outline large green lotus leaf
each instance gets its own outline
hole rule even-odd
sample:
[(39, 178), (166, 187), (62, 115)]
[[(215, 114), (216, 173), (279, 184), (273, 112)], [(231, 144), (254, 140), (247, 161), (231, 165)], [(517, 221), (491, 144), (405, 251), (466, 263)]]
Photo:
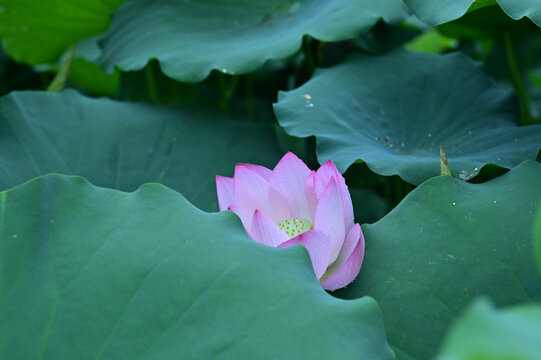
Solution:
[(352, 285), (336, 294), (341, 297), (352, 298), (368, 295), (374, 297), (381, 307), (389, 341), (401, 359), (428, 359), (434, 357), (446, 330), (471, 298), (481, 295), (489, 296), (499, 307), (528, 301), (541, 300), (541, 285), (532, 256), (531, 231), (541, 192), (541, 163), (526, 161), (502, 176), (483, 184), (472, 184), (449, 177), (439, 177), (428, 180), (412, 192), (391, 212), (375, 224), (362, 226), (366, 242), (366, 253), (360, 275)]
[(539, 360), (539, 346), (541, 342), (541, 306), (537, 304), (522, 305), (503, 310), (495, 310), (491, 303), (484, 299), (474, 302), (459, 319), (446, 336), (443, 347), (438, 358), (440, 360)]
[(535, 220), (533, 232), (533, 243), (534, 255), (539, 272), (541, 275), (541, 207), (539, 207)]
[(464, 15), (474, 0), (432, 0), (428, 1), (424, 0), (403, 0), (406, 4), (419, 19), (428, 24), (433, 25), (438, 25), (458, 18)]
[(255, 243), (246, 234), (237, 217), (229, 212), (211, 214), (200, 211), (177, 193), (159, 184), (144, 185), (132, 194), (95, 187), (82, 178), (50, 174), (0, 194), (0, 358), (7, 359), (246, 359), (360, 359), (392, 359), (392, 352), (386, 341), (378, 305), (370, 297), (348, 302), (328, 296), (317, 281), (305, 248), (276, 249)]
[(122, 6), (114, 15), (111, 27), (103, 42), (102, 64), (110, 71), (116, 66), (124, 70), (137, 70), (143, 68), (149, 59), (157, 58), (165, 74), (182, 82), (196, 82), (206, 78), (211, 70), (216, 69), (225, 73), (236, 74), (246, 73), (258, 69), (266, 60), (284, 58), (296, 52), (301, 46), (303, 35), (308, 34), (321, 41), (339, 41), (353, 38), (368, 30), (381, 18), (393, 23), (404, 19), (407, 13), (403, 4), (398, 0), (377, 1), (367, 0), (271, 0), (263, 2), (248, 0), (217, 1), (213, 0), (184, 1), (164, 0), (136, 0)]
[(116, 102), (108, 99), (91, 99), (72, 91), (66, 91), (60, 94), (37, 92), (16, 92), (0, 99), (0, 189), (7, 189), (39, 175), (53, 172), (84, 176), (97, 185), (131, 192), (145, 182), (160, 182), (182, 193), (194, 204), (205, 210), (218, 210), (215, 183), (215, 174), (231, 176), (237, 162), (255, 163), (273, 167), (283, 154), (279, 149), (274, 130), (269, 126), (233, 122), (221, 112), (212, 110), (204, 104), (192, 106), (157, 106), (145, 104)]
[[(442, 24), (459, 18), (467, 12), (471, 5), (477, 2), (473, 0), (403, 0), (414, 14), (427, 24), (434, 25)], [(539, 26), (541, 26), (541, 3), (537, 0), (498, 0), (497, 2), (508, 15), (516, 20), (524, 17), (528, 17)], [(472, 7), (472, 10), (484, 6), (480, 6)], [(485, 2), (490, 4), (494, 2), (489, 0)]]
[(527, 17), (531, 19), (536, 24), (541, 27), (541, 2), (537, 0), (498, 0), (498, 2), (504, 11), (511, 17), (516, 20), (517, 20), (523, 17)]
[(384, 175), (398, 175), (411, 184), (419, 184), (429, 178), (440, 174), (439, 144), (444, 145), (453, 176), (466, 180), (475, 176), (484, 165), (492, 163), (509, 169), (526, 159), (534, 159), (541, 147), (541, 125), (518, 127), (518, 108), (512, 92), (500, 89), (479, 64), (473, 62), (461, 54), (437, 55), (399, 51), (381, 57), (353, 56), (343, 63), (330, 69), (319, 70), (306, 84), (292, 91), (279, 93), (279, 102), (273, 106), (279, 122), (290, 135), (301, 137), (316, 135), (318, 158), (321, 164), (331, 158), (342, 172), (357, 160), (363, 160), (374, 172)]
[(109, 27), (110, 13), (125, 0), (43, 0), (39, 1), (29, 0), (0, 0), (0, 38), (5, 51), (13, 58), (19, 61), (32, 64), (39, 64), (49, 62), (55, 62), (68, 47), (87, 37), (104, 31)]

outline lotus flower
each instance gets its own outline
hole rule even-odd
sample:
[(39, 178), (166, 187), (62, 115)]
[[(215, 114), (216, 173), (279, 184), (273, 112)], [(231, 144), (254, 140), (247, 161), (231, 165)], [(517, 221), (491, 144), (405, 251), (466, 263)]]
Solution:
[(350, 195), (344, 179), (330, 159), (316, 171), (312, 171), (293, 153), (288, 152), (279, 162), (273, 170), (261, 166), (249, 164), (237, 164), (233, 178), (216, 176), (217, 192), (220, 211), (229, 210), (237, 214), (250, 237), (257, 242), (274, 247), (287, 247), (297, 244), (303, 245), (307, 250), (311, 259), (314, 271), (322, 286), (328, 290), (334, 290), (345, 286), (353, 281), (358, 274), (363, 260), (364, 250), (364, 239), (360, 225), (354, 223), (353, 209)]

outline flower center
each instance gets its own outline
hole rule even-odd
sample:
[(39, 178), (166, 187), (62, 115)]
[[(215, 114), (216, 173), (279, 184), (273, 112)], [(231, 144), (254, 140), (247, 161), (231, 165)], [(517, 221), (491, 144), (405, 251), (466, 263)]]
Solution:
[(290, 218), (277, 223), (278, 227), (288, 234), (290, 239), (300, 234), (308, 231), (312, 229), (312, 225), (310, 221), (302, 218)]

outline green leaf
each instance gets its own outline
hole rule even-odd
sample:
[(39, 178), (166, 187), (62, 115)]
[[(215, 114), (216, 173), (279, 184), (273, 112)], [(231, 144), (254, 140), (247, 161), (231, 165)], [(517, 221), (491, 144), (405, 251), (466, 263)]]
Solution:
[(541, 273), (541, 208), (540, 206), (535, 219), (533, 233), (533, 243), (534, 255), (540, 275)]
[(94, 94), (113, 96), (117, 94), (120, 83), (121, 73), (117, 68), (112, 74), (105, 74), (102, 68), (96, 63), (101, 55), (101, 50), (97, 43), (99, 36), (91, 38), (87, 38), (76, 45), (76, 55), (73, 61), (70, 74), (69, 81), (77, 85)]
[(450, 1), (444, 0), (432, 0), (428, 1), (424, 0), (403, 0), (406, 4), (419, 19), (428, 24), (433, 25), (438, 25), (458, 18), (465, 14), (470, 6), (475, 0), (454, 0)]
[(152, 57), (158, 59), (165, 74), (182, 82), (197, 82), (207, 77), (212, 69), (231, 74), (242, 74), (257, 70), (267, 59), (280, 59), (290, 56), (300, 49), (303, 35), (308, 34), (319, 40), (327, 42), (351, 39), (370, 29), (381, 17), (390, 22), (397, 22), (405, 18), (407, 13), (400, 0), (392, 0), (381, 2), (369, 0), (340, 0), (336, 1), (314, 0), (309, 1), (279, 0), (260, 2), (237, 0), (218, 2), (211, 0), (187, 1), (155, 0), (136, 0), (122, 6), (115, 14), (110, 31), (104, 38), (102, 63), (108, 71), (117, 66), (126, 71), (142, 69)]
[(461, 316), (446, 337), (442, 350), (438, 360), (534, 360), (539, 359), (539, 345), (541, 341), (541, 306), (537, 304), (522, 305), (503, 310), (496, 310), (489, 301), (483, 299), (477, 301), (467, 308), (466, 313)]
[(513, 19), (517, 20), (523, 17), (527, 17), (533, 21), (537, 25), (541, 28), (541, 3), (537, 0), (498, 0), (498, 2), (504, 11)]
[(112, 74), (105, 74), (100, 67), (96, 64), (86, 60), (82, 57), (74, 58), (71, 68), (69, 79), (70, 82), (85, 89), (93, 94), (96, 94), (110, 96), (116, 96), (120, 82), (120, 72), (116, 71)]
[[(495, 1), (482, 1), (480, 5), (476, 5), (477, 1), (471, 0), (455, 0), (451, 1), (445, 0), (433, 0), (429, 1), (421, 0), (403, 0), (406, 4), (418, 18), (430, 25), (439, 25), (459, 18), (465, 14), (471, 6), (471, 10), (475, 10), (492, 5)], [(516, 20), (527, 17), (539, 26), (541, 26), (541, 3), (537, 0), (498, 0), (497, 2), (506, 13), (512, 18)]]
[(105, 31), (109, 25), (109, 16), (112, 11), (125, 0), (45, 0), (41, 1), (25, 0), (0, 0), (0, 38), (5, 51), (15, 60), (31, 64), (39, 64), (49, 62), (55, 62), (65, 50), (80, 40), (92, 35)]
[(307, 253), (302, 247), (283, 249), (270, 248), (254, 242), (246, 235), (237, 217), (231, 213), (207, 214), (194, 207), (177, 193), (158, 184), (145, 185), (132, 194), (95, 187), (82, 178), (52, 175), (36, 179), (0, 194), (0, 341), (0, 359), (174, 359), (179, 358), (206, 359), (288, 358), (293, 359), (392, 359), (392, 353), (387, 343), (377, 304), (370, 297), (347, 302), (331, 297), (322, 289), (315, 276)]
[(474, 2), (473, 2), (468, 10), (468, 13), (472, 12), (472, 11), (486, 7), (497, 5), (497, 1), (495, 0), (474, 0)]
[(436, 28), (431, 28), (425, 32), (405, 44), (405, 48), (410, 51), (422, 52), (441, 53), (445, 52), (457, 47), (458, 43), (456, 39), (451, 38), (447, 37), (439, 32)]
[(108, 99), (90, 99), (71, 90), (58, 94), (52, 94), (40, 92), (16, 92), (0, 99), (0, 133), (2, 137), (0, 144), (0, 189), (7, 189), (37, 176), (53, 172), (84, 176), (97, 185), (131, 192), (145, 182), (153, 181), (162, 183), (182, 193), (195, 205), (206, 210), (218, 210), (214, 175), (232, 176), (236, 162), (247, 162), (273, 167), (283, 155), (278, 146), (275, 133), (270, 125), (245, 124), (231, 121), (223, 112), (211, 109), (204, 103), (180, 106), (156, 106), (145, 104), (116, 102)]
[(374, 297), (381, 307), (389, 341), (401, 359), (428, 359), (434, 357), (445, 331), (472, 297), (487, 295), (499, 306), (541, 299), (541, 284), (532, 258), (531, 231), (541, 192), (541, 163), (526, 161), (502, 176), (483, 184), (471, 184), (445, 176), (434, 178), (424, 183), (410, 193), (394, 210), (375, 224), (362, 226), (366, 242), (366, 251), (363, 266), (357, 280), (345, 290), (336, 293), (339, 297), (352, 298), (368, 295)]
[(340, 65), (319, 71), (304, 85), (292, 91), (279, 93), (279, 101), (274, 107), (279, 122), (290, 135), (299, 137), (316, 136), (318, 157), (320, 164), (331, 159), (342, 172), (358, 159), (365, 161), (372, 171), (382, 175), (398, 175), (411, 184), (419, 184), (429, 178), (440, 174), (439, 144), (444, 144), (448, 161), (452, 174), (464, 180), (474, 177), (484, 165), (491, 163), (509, 169), (525, 159), (534, 159), (541, 147), (541, 125), (517, 127), (518, 111), (513, 93), (498, 87), (481, 66), (460, 54), (439, 55), (399, 51), (381, 57), (353, 56)]

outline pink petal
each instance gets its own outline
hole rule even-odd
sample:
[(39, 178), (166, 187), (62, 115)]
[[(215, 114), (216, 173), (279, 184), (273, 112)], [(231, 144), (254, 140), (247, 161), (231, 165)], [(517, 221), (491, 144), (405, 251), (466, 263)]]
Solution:
[(345, 241), (345, 226), (343, 217), (342, 202), (339, 188), (334, 178), (331, 178), (327, 187), (322, 195), (317, 207), (314, 224), (314, 229), (322, 231), (326, 233), (331, 243), (332, 254), (331, 261), (332, 263), (336, 260)]
[(345, 286), (352, 282), (355, 279), (359, 272), (363, 261), (365, 244), (364, 239), (361, 231), (361, 236), (357, 245), (352, 253), (345, 263), (331, 276), (327, 279), (321, 282), (321, 285), (327, 290), (335, 290)]
[(269, 181), (273, 171), (263, 166), (256, 165), (252, 164), (240, 163), (241, 164), (237, 164), (237, 166), (242, 166), (246, 168), (251, 171), (256, 173), (268, 181)]
[(233, 178), (225, 177), (217, 175), (216, 178), (216, 182), (217, 194), (220, 212), (221, 211), (227, 210), (229, 206), (233, 203), (234, 196), (233, 195)]
[(363, 241), (363, 249), (364, 247), (364, 238), (359, 224), (354, 224), (348, 232), (346, 236), (345, 241), (335, 262), (330, 265), (327, 270), (323, 279), (323, 280), (333, 275), (348, 259), (353, 252), (359, 241)]
[(363, 250), (364, 248), (364, 237), (362, 233), (361, 226), (356, 223), (351, 228), (346, 236), (344, 244), (338, 257), (336, 262), (339, 266), (345, 262), (350, 256), (360, 240), (363, 242)]
[(289, 204), (285, 199), (280, 192), (271, 185), (270, 184), (269, 192), (269, 196), (265, 214), (269, 216), (276, 223), (280, 222), (286, 219), (294, 217), (294, 214)]
[(263, 212), (256, 210), (253, 217), (251, 231), (249, 232), (252, 238), (256, 241), (260, 243), (264, 244), (268, 246), (275, 247), (285, 242), (289, 239), (288, 235), (283, 231), (267, 216)]
[(317, 171), (315, 176), (314, 183), (314, 189), (318, 200), (320, 199), (322, 195), (326, 188), (326, 187), (330, 180), (330, 178), (326, 180), (327, 181), (323, 183), (320, 178), (317, 174)]
[(318, 197), (316, 195), (316, 175), (315, 171), (311, 171), (310, 175), (306, 179), (305, 186), (304, 190), (308, 205), (310, 213), (310, 218), (306, 219), (313, 222), (313, 218), (314, 220), (318, 201)]
[(324, 274), (330, 262), (331, 248), (329, 240), (326, 234), (320, 231), (312, 230), (301, 234), (288, 241), (285, 242), (278, 246), (279, 248), (300, 244), (306, 248), (310, 257), (314, 271), (318, 279)]
[(270, 185), (268, 181), (256, 173), (243, 166), (236, 166), (234, 177), (234, 204), (244, 208), (250, 219), (246, 221), (245, 225), (247, 230), (251, 229), (252, 216), (256, 210), (261, 210), (276, 223), (288, 218), (292, 217), (291, 211), (285, 199)]
[(311, 171), (299, 158), (289, 151), (279, 162), (274, 169), (271, 177), (270, 182), (287, 201), (294, 215), (292, 217), (308, 219), (311, 220), (309, 206), (305, 194), (305, 182)]
[[(337, 181), (340, 189), (343, 207), (344, 221), (346, 228), (348, 228), (353, 225), (354, 217), (353, 212), (353, 208), (350, 194), (344, 178), (331, 160), (329, 160), (317, 170), (316, 177), (321, 183), (326, 184), (333, 178)], [(315, 192), (319, 199), (322, 193)]]

